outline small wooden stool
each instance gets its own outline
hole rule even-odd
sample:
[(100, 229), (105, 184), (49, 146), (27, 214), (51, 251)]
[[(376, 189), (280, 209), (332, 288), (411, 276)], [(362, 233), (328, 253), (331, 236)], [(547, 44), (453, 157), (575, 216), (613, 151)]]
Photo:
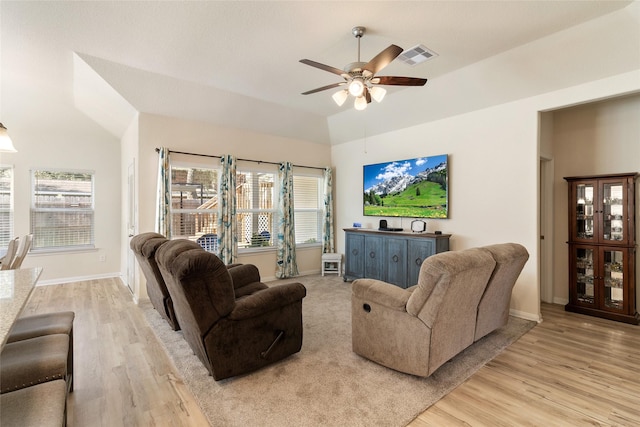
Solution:
[(322, 256), (322, 276), (330, 273), (335, 273), (339, 276), (341, 276), (341, 266), (342, 254), (338, 253), (323, 253)]

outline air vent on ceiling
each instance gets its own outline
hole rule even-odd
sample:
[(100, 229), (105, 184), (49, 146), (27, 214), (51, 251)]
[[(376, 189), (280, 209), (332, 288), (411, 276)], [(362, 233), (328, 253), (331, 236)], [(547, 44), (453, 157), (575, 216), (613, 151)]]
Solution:
[(429, 49), (423, 45), (418, 45), (410, 49), (406, 50), (396, 58), (411, 66), (414, 66), (432, 58), (439, 55), (437, 53)]

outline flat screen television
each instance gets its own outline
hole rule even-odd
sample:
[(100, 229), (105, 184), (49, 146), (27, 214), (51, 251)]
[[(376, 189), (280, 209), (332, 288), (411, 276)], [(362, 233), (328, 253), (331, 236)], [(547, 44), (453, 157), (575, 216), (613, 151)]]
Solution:
[(422, 218), (448, 218), (448, 154), (394, 161), (363, 166), (363, 215), (368, 216)]

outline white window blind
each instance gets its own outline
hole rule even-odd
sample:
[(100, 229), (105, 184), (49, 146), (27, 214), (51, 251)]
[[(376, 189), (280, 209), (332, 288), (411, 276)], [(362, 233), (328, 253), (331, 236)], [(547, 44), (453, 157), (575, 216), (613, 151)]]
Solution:
[(63, 171), (53, 170), (34, 170), (32, 174), (31, 232), (33, 236), (32, 250), (47, 250), (85, 248), (95, 248), (94, 235), (94, 172)]
[(294, 202), (296, 244), (309, 243), (319, 243), (321, 239), (322, 216), (323, 198), (321, 190), (322, 186), (322, 178), (315, 176), (294, 175)]
[(5, 248), (7, 247), (9, 241), (13, 235), (13, 168), (6, 166), (0, 166), (0, 247)]

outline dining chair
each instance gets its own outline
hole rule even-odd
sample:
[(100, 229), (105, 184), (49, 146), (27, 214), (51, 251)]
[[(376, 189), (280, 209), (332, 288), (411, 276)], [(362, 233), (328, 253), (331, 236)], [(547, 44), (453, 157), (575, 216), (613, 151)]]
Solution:
[(17, 237), (9, 241), (6, 254), (1, 260), (0, 270), (7, 270), (11, 269), (11, 266), (13, 262), (18, 248), (19, 242), (19, 238)]
[(20, 245), (11, 264), (10, 265), (9, 269), (19, 269), (21, 266), (31, 246), (33, 238), (33, 234), (28, 234), (21, 240)]

